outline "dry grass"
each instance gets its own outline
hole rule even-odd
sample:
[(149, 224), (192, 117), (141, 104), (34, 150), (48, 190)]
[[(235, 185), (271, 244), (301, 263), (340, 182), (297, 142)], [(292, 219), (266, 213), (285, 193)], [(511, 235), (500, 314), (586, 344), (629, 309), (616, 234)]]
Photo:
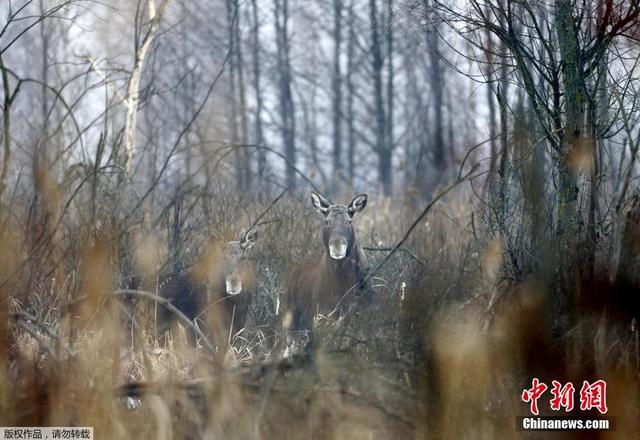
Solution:
[[(526, 414), (527, 407), (518, 398), (532, 376), (579, 381), (595, 377), (609, 380), (609, 406), (617, 427), (606, 438), (631, 438), (639, 428), (638, 355), (638, 330), (627, 317), (610, 315), (589, 308), (578, 311), (577, 326), (560, 344), (550, 333), (545, 286), (533, 278), (523, 282), (508, 278), (502, 238), (483, 233), (471, 215), (475, 208), (470, 195), (460, 190), (437, 205), (400, 252), (371, 280), (376, 295), (371, 303), (355, 307), (343, 319), (321, 316), (316, 320), (320, 348), (313, 362), (301, 354), (283, 360), (275, 312), (281, 302), (290, 269), (315, 246), (319, 246), (318, 221), (305, 200), (290, 196), (270, 210), (268, 217), (277, 221), (264, 226), (253, 258), (257, 266), (258, 287), (247, 328), (235, 337), (229, 351), (213, 356), (200, 343), (192, 344), (184, 327), (176, 325), (169, 339), (156, 339), (151, 305), (122, 303), (111, 294), (126, 277), (138, 271), (158, 274), (171, 265), (171, 216), (147, 209), (145, 216), (127, 219), (117, 210), (99, 209), (96, 223), (86, 223), (90, 215), (82, 210), (60, 213), (63, 198), (58, 194), (41, 215), (29, 220), (18, 208), (0, 236), (1, 323), (0, 334), (0, 425), (65, 425), (94, 426), (98, 438), (461, 438), (514, 438), (524, 434), (515, 430), (515, 416)], [(240, 232), (268, 203), (267, 199), (235, 212), (239, 222), (231, 222), (228, 193), (184, 200), (183, 209), (193, 203), (189, 217), (181, 224), (180, 261), (192, 263), (204, 255), (209, 243)], [(393, 245), (416, 215), (403, 200), (373, 199), (357, 225), (361, 245), (381, 249)], [(384, 257), (384, 251), (367, 251), (372, 264)], [(46, 212), (59, 212), (62, 223)], [(135, 318), (136, 325), (129, 325), (128, 313)]]

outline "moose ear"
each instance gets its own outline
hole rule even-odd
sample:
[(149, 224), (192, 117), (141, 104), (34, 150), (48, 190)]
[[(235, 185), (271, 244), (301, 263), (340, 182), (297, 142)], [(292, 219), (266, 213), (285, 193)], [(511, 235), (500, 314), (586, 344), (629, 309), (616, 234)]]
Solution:
[(311, 194), (312, 204), (316, 210), (324, 215), (326, 215), (329, 209), (330, 205), (330, 203), (322, 196), (311, 190)]
[(360, 194), (354, 198), (348, 206), (348, 210), (351, 217), (358, 213), (362, 212), (365, 208), (367, 204), (368, 198), (368, 194)]
[(258, 237), (258, 231), (256, 228), (252, 228), (246, 232), (240, 241), (240, 246), (241, 244), (242, 249), (247, 250), (254, 246), (255, 242)]

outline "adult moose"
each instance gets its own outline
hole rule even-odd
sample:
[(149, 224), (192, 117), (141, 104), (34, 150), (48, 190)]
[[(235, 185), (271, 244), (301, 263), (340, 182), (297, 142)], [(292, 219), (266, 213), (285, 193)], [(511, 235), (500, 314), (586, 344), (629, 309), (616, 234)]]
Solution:
[(324, 218), (324, 225), (322, 233), (323, 249), (310, 255), (292, 272), (287, 291), (288, 306), (293, 315), (291, 330), (310, 332), (313, 328), (313, 319), (316, 313), (327, 314), (339, 309), (363, 289), (362, 281), (366, 271), (366, 263), (364, 255), (358, 245), (353, 223), (354, 217), (365, 209), (368, 198), (367, 194), (358, 195), (347, 205), (338, 204), (334, 205), (318, 193), (311, 191), (311, 200), (314, 207)]
[[(186, 273), (175, 273), (162, 276), (154, 282), (139, 280), (133, 288), (143, 287), (157, 292), (159, 296), (167, 300), (193, 323), (205, 314), (213, 318), (209, 320), (213, 327), (213, 334), (221, 345), (226, 345), (229, 336), (234, 336), (245, 327), (248, 311), (255, 289), (255, 268), (248, 257), (258, 235), (257, 229), (251, 228), (236, 241), (227, 241), (214, 257), (203, 260)], [(157, 317), (159, 333), (164, 335), (176, 321), (177, 317), (173, 311), (159, 304)], [(140, 286), (143, 284), (152, 284), (149, 286)]]

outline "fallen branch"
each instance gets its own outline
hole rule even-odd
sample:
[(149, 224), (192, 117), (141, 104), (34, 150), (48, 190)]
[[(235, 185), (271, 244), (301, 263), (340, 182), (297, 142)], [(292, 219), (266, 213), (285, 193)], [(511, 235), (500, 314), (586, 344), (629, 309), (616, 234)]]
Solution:
[[(172, 313), (181, 321), (198, 335), (204, 343), (206, 348), (214, 355), (217, 354), (214, 346), (208, 339), (204, 333), (199, 329), (197, 325), (193, 322), (170, 302), (169, 300), (153, 293), (141, 290), (127, 289), (121, 289), (112, 292), (111, 297), (117, 297), (130, 296), (137, 297), (156, 302), (164, 307)], [(88, 299), (88, 296), (82, 296), (67, 304), (62, 308), (62, 312), (65, 313), (72, 309), (75, 305)]]
[(204, 343), (206, 347), (214, 356), (216, 353), (215, 347), (193, 321), (192, 321), (178, 309), (167, 299), (150, 292), (140, 290), (124, 289), (114, 291), (113, 296), (133, 296), (154, 301), (163, 306), (172, 313), (186, 325), (192, 329), (201, 339)]
[[(241, 367), (223, 369), (211, 375), (183, 381), (151, 382), (130, 382), (117, 387), (116, 395), (123, 398), (141, 398), (147, 395), (165, 395), (168, 390), (182, 391), (195, 395), (200, 395), (203, 389), (214, 387), (220, 383), (221, 378), (231, 380), (235, 383), (248, 389), (254, 390), (259, 394), (265, 393), (264, 384), (260, 380), (269, 382), (274, 379), (270, 373), (288, 371), (297, 367), (305, 367), (310, 360), (310, 355), (306, 354), (270, 362)], [(337, 394), (361, 402), (373, 408), (411, 428), (415, 427), (415, 423), (400, 413), (391, 410), (378, 399), (362, 391), (345, 387), (327, 387), (319, 384), (310, 388), (310, 392)], [(279, 394), (290, 395), (291, 391), (269, 386), (269, 392)]]

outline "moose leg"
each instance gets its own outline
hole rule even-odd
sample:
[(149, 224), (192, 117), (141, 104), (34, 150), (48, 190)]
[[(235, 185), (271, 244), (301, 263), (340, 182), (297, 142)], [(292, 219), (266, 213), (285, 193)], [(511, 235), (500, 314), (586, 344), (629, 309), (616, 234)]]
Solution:
[(296, 350), (294, 351), (312, 352), (314, 344), (313, 325), (313, 315), (309, 309), (303, 306), (301, 307), (295, 307), (293, 313), (292, 331), (288, 334), (288, 346), (290, 347), (295, 346)]

